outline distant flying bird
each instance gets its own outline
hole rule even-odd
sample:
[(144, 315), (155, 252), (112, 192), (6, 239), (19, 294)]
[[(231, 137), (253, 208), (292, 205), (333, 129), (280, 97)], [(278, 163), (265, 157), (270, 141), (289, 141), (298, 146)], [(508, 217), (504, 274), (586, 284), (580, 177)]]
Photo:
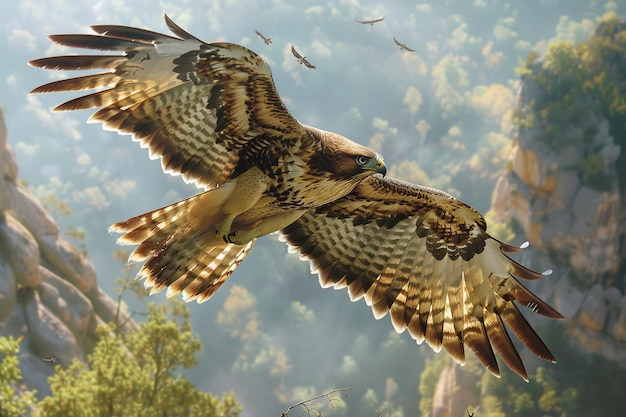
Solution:
[(355, 22), (363, 24), (369, 24), (372, 26), (376, 23), (380, 22), (384, 20), (386, 16), (383, 16), (383, 17), (375, 19), (363, 20), (354, 19), (355, 21)]
[(316, 67), (307, 60), (305, 56), (303, 56), (297, 51), (293, 45), (291, 47), (291, 51), (293, 55), (297, 60), (298, 62), (306, 67), (311, 69), (315, 69)]
[(414, 49), (412, 49), (408, 47), (403, 43), (399, 42), (394, 36), (393, 39), (395, 43), (399, 48), (401, 50), (409, 51), (410, 52), (414, 52)]
[(377, 152), (335, 133), (300, 124), (286, 108), (276, 90), (268, 64), (260, 56), (242, 46), (223, 42), (204, 43), (164, 16), (173, 36), (127, 26), (103, 25), (91, 26), (97, 35), (51, 35), (50, 40), (65, 46), (123, 53), (57, 56), (30, 61), (31, 66), (57, 70), (107, 70), (101, 73), (54, 81), (34, 89), (33, 93), (99, 90), (58, 105), (55, 110), (99, 109), (89, 118), (121, 133), (129, 134), (161, 162), (164, 171), (205, 188), (203, 193), (112, 225), (111, 231), (123, 233), (118, 242), (137, 245), (129, 260), (144, 262), (140, 271), (152, 293), (166, 288), (169, 296), (182, 292), (184, 300), (205, 301), (212, 296), (250, 252), (257, 238), (277, 231), (290, 250), (309, 260), (323, 287), (346, 288), (352, 301), (363, 298), (378, 319), (388, 314), (397, 332), (407, 330), (418, 343), (426, 342), (435, 350), (446, 349), (457, 362), (464, 363), (466, 347), (495, 375), (500, 373), (494, 350), (518, 374), (527, 381), (527, 373), (504, 323), (530, 351), (544, 360), (556, 362), (552, 354), (520, 312), (517, 303), (549, 318), (562, 318), (558, 312), (523, 286), (519, 279), (534, 280), (547, 275), (531, 271), (507, 256), (519, 250), (488, 235), (486, 221), (476, 210), (442, 191), (386, 177), (385, 162)]
[(255, 30), (256, 35), (267, 45), (271, 45), (272, 43), (271, 36), (269, 37), (264, 36), (262, 33), (257, 30)]

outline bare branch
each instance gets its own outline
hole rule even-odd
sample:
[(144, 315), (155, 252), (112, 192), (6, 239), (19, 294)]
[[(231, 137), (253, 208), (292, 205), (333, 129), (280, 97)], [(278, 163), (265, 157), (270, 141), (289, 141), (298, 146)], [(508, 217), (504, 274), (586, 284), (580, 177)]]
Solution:
[(317, 400), (324, 398), (328, 400), (330, 406), (333, 407), (333, 400), (337, 401), (329, 396), (339, 392), (344, 392), (351, 391), (351, 388), (338, 388), (340, 389), (335, 389), (328, 392), (299, 402), (295, 404), (290, 406), (286, 411), (281, 414), (281, 417), (288, 417), (290, 412), (295, 408), (300, 407), (304, 407), (304, 412), (300, 415), (304, 415), (305, 411), (308, 417), (312, 416), (321, 417), (324, 415), (316, 409), (311, 408), (310, 403)]

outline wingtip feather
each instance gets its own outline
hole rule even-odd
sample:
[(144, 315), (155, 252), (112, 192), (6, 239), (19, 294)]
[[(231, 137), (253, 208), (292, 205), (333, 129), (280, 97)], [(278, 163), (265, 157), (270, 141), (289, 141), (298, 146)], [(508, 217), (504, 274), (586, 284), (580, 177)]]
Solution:
[(556, 360), (551, 352), (530, 324), (519, 310), (515, 304), (510, 303), (508, 307), (501, 315), (503, 320), (527, 349), (531, 351), (534, 355), (549, 362), (555, 362)]

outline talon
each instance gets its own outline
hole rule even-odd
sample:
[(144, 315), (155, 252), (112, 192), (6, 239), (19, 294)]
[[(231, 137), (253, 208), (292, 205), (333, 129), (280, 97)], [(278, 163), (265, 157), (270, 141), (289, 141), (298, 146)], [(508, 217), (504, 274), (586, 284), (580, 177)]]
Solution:
[(226, 243), (233, 243), (230, 238), (233, 234), (229, 233), (231, 229), (232, 222), (235, 217), (234, 215), (227, 215), (221, 222), (216, 225), (216, 231), (215, 229), (216, 236), (220, 236)]
[(231, 243), (229, 237), (229, 235), (227, 234), (222, 233), (222, 231), (218, 229), (215, 230), (215, 235), (222, 238), (222, 240), (226, 243)]
[(231, 233), (228, 237), (228, 243), (230, 243), (238, 245), (243, 245), (249, 242), (252, 238), (249, 234), (243, 231), (238, 231)]

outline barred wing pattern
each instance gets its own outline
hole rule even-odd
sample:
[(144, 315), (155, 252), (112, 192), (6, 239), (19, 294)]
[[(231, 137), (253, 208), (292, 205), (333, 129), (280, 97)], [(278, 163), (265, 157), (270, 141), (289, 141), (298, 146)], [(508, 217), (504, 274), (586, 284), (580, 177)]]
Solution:
[(310, 261), (312, 271), (317, 272), (322, 287), (347, 288), (352, 301), (363, 298), (372, 309), (375, 317), (380, 318), (389, 313), (394, 327), (399, 333), (406, 329), (419, 344), (425, 341), (437, 352), (443, 348), (460, 364), (465, 360), (464, 345), (468, 346), (493, 374), (500, 375), (494, 349), (509, 367), (527, 381), (527, 372), (506, 328), (505, 323), (530, 351), (542, 359), (555, 362), (554, 357), (517, 308), (515, 301), (546, 317), (561, 318), (560, 314), (524, 287), (515, 277), (531, 280), (544, 276), (520, 265), (506, 255), (519, 250), (488, 236), (483, 217), (470, 207), (440, 191), (395, 180), (370, 177), (364, 181), (348, 196), (309, 212), (282, 231), (282, 239), (288, 243), (291, 249)]
[(151, 158), (160, 158), (165, 172), (183, 177), (187, 181), (208, 188), (225, 183), (232, 175), (241, 154), (245, 154), (245, 148), (264, 146), (267, 153), (278, 153), (302, 139), (303, 146), (313, 146), (304, 128), (286, 109), (275, 88), (269, 66), (262, 58), (243, 46), (227, 43), (204, 43), (185, 31), (165, 15), (167, 25), (177, 37), (125, 26), (105, 25), (91, 26), (98, 35), (51, 35), (50, 40), (63, 45), (80, 48), (121, 52), (125, 55), (72, 55), (44, 58), (31, 61), (32, 66), (50, 69), (75, 70), (107, 69), (107, 72), (55, 81), (34, 89), (33, 93), (74, 91), (102, 89), (57, 106), (55, 110), (75, 110), (102, 107), (90, 117), (90, 122), (102, 122), (105, 128), (132, 135), (134, 140), (149, 148)]

